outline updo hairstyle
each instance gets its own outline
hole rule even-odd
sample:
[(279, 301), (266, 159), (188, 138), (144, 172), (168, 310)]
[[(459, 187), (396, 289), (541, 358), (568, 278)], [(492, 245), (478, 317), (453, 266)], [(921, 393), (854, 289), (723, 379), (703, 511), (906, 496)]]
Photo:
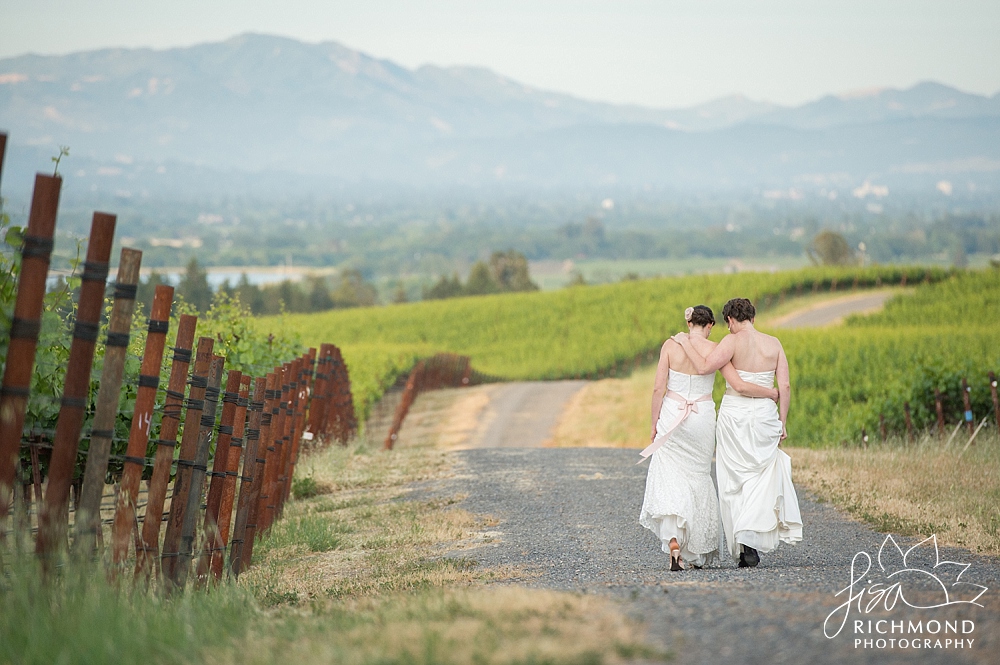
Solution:
[(731, 318), (739, 322), (751, 321), (755, 318), (756, 312), (755, 307), (749, 299), (743, 298), (733, 298), (726, 303), (722, 312), (723, 318), (727, 320)]
[(715, 324), (714, 312), (708, 307), (704, 305), (699, 305), (694, 307), (690, 307), (685, 310), (685, 319), (694, 326), (698, 327), (702, 327)]

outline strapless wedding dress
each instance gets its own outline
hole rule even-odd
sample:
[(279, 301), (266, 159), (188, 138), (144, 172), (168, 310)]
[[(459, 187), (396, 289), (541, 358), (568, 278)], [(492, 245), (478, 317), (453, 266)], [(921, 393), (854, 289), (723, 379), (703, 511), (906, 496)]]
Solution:
[(670, 370), (668, 377), (667, 394), (663, 401), (657, 423), (657, 436), (653, 443), (662, 442), (652, 454), (648, 470), (644, 498), (639, 521), (642, 526), (651, 530), (659, 539), (663, 552), (668, 553), (670, 539), (676, 537), (684, 562), (698, 566), (708, 565), (718, 557), (720, 545), (720, 523), (718, 497), (711, 476), (711, 463), (715, 446), (716, 408), (711, 398), (715, 375), (688, 375)]
[[(796, 493), (792, 483), (790, 457), (778, 447), (782, 429), (776, 404), (773, 400), (740, 396), (730, 387), (723, 398), (718, 414), (716, 434), (717, 441), (716, 468), (723, 527), (730, 554), (738, 560), (740, 543), (752, 547), (763, 553), (773, 550), (782, 542), (793, 543), (802, 540), (802, 522)], [(774, 385), (774, 372), (738, 372), (744, 381), (770, 387)]]

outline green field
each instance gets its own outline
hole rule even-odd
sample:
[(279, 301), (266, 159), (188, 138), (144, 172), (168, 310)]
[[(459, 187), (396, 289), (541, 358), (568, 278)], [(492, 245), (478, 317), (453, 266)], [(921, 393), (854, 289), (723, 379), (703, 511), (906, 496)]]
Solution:
[[(958, 381), (965, 375), (974, 385), (974, 412), (985, 413), (989, 394), (984, 390), (986, 371), (1000, 368), (1000, 355), (986, 322), (995, 320), (1000, 283), (997, 270), (954, 272), (918, 267), (873, 267), (862, 269), (811, 269), (767, 274), (705, 275), (645, 280), (548, 292), (477, 297), (285, 317), (284, 325), (311, 346), (327, 340), (341, 346), (351, 372), (356, 402), (364, 414), (373, 401), (420, 357), (444, 351), (470, 355), (474, 368), (501, 381), (605, 376), (628, 371), (638, 359), (649, 358), (667, 336), (682, 329), (684, 307), (705, 302), (719, 312), (726, 299), (739, 295), (749, 297), (764, 311), (799, 294), (899, 283), (904, 275), (916, 291), (889, 304), (884, 315), (865, 320), (853, 320), (838, 329), (782, 331), (792, 368), (795, 406), (788, 424), (799, 444), (817, 445), (857, 440), (863, 427), (873, 434), (883, 413), (890, 431), (902, 431), (904, 402), (910, 402), (917, 428), (932, 422), (934, 387), (945, 391), (947, 416), (951, 422), (962, 415)], [(713, 334), (718, 339), (725, 333), (720, 325)]]

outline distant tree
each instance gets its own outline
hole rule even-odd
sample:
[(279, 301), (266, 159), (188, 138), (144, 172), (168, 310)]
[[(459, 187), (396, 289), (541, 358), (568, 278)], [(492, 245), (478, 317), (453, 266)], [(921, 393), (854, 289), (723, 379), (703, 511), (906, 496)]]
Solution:
[(489, 265), (492, 278), (501, 291), (535, 291), (539, 288), (530, 278), (529, 267), (526, 257), (521, 253), (512, 249), (505, 252), (494, 252), (490, 258)]
[(570, 274), (570, 278), (567, 284), (567, 287), (571, 287), (586, 286), (587, 282), (584, 277), (581, 271), (575, 268)]
[(463, 294), (463, 288), (456, 272), (450, 278), (442, 275), (436, 283), (431, 287), (423, 291), (423, 299), (427, 300), (452, 298)]
[(338, 275), (330, 292), (330, 296), (333, 302), (333, 307), (342, 308), (376, 305), (378, 301), (378, 295), (376, 287), (365, 279), (362, 273), (356, 269), (345, 269)]
[(314, 312), (325, 311), (333, 308), (335, 304), (330, 292), (329, 285), (325, 277), (310, 275), (307, 279), (309, 286), (308, 305), (309, 311)]
[(842, 235), (825, 229), (815, 236), (807, 249), (807, 255), (812, 262), (817, 265), (846, 265), (854, 262), (854, 251)]
[(480, 295), (496, 293), (501, 290), (494, 278), (490, 267), (485, 262), (479, 261), (473, 265), (469, 276), (465, 286), (462, 292), (468, 295)]
[(230, 294), (235, 296), (244, 305), (249, 307), (253, 314), (263, 314), (265, 308), (264, 297), (260, 287), (250, 282), (247, 273), (243, 272), (235, 287), (231, 287)]
[(165, 278), (154, 270), (144, 279), (140, 279), (137, 289), (137, 303), (143, 307), (147, 315), (151, 310), (155, 292), (156, 286), (161, 285), (165, 285), (169, 283)]
[(175, 293), (202, 313), (207, 311), (212, 301), (213, 294), (207, 279), (207, 271), (202, 268), (195, 257), (192, 257), (187, 266), (185, 272), (176, 289)]
[(392, 302), (396, 304), (400, 304), (408, 302), (408, 295), (404, 284), (400, 281), (397, 285), (392, 297)]

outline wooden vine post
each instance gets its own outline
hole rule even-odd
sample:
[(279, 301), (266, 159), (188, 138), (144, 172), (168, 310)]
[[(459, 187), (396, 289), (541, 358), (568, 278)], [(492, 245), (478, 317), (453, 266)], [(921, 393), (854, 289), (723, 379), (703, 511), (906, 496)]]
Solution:
[(265, 489), (268, 472), (267, 466), (274, 457), (273, 435), (279, 410), (277, 407), (280, 396), (280, 373), (276, 371), (268, 374), (266, 378), (265, 401), (262, 415), (260, 437), (257, 448), (256, 465), (251, 487), (246, 527), (243, 537), (243, 544), (239, 571), (243, 570), (251, 564), (254, 545), (258, 533), (263, 531), (258, 528), (266, 509)]
[(915, 439), (914, 431), (914, 427), (912, 422), (910, 405), (908, 401), (904, 403), (904, 416), (908, 442), (913, 443)]
[(44, 297), (62, 181), (60, 177), (36, 174), (28, 225), (21, 250), (22, 262), (20, 270), (6, 361), (0, 392), (0, 535), (4, 530), (5, 522), (11, 507), (16, 464), (18, 459), (36, 352)]
[(246, 428), (250, 389), (252, 379), (248, 376), (243, 376), (240, 383), (234, 427), (226, 457), (225, 475), (218, 517), (218, 533), (217, 546), (213, 549), (210, 566), (212, 573), (216, 580), (221, 579), (223, 573), (226, 545), (229, 540), (236, 485), (242, 453), (246, 446)]
[(65, 544), (68, 527), (69, 492), (75, 470), (81, 430), (88, 402), (94, 354), (100, 326), (107, 277), (116, 221), (115, 216), (104, 213), (94, 212), (86, 257), (83, 267), (79, 297), (59, 414), (49, 464), (48, 482), (39, 518), (39, 529), (35, 551), (44, 558), (49, 557)]
[(975, 428), (974, 418), (971, 405), (970, 390), (966, 378), (963, 378), (961, 384), (963, 398), (964, 414), (964, 419), (971, 437)]
[(196, 531), (207, 471), (207, 464), (214, 431), (225, 359), (220, 356), (212, 356), (205, 395), (205, 406), (201, 417), (195, 458), (191, 468), (189, 492), (181, 526), (180, 545), (173, 580), (175, 588), (184, 589), (194, 553)]
[(206, 580), (211, 564), (213, 553), (222, 548), (221, 537), (219, 530), (219, 517), (231, 443), (235, 430), (235, 421), (240, 396), (239, 391), (243, 376), (241, 372), (230, 370), (227, 376), (225, 390), (222, 396), (222, 411), (219, 425), (212, 470), (208, 474), (210, 478), (203, 529), (205, 538), (205, 545), (198, 563), (197, 576), (199, 585)]
[(158, 284), (155, 291), (148, 327), (146, 343), (141, 364), (134, 410), (124, 462), (120, 487), (118, 492), (112, 534), (112, 561), (116, 568), (122, 566), (127, 558), (130, 541), (138, 534), (136, 514), (139, 486), (145, 466), (145, 457), (149, 441), (160, 376), (161, 367), (173, 298), (173, 287)]
[(136, 564), (136, 577), (144, 576), (147, 580), (156, 567), (164, 506), (182, 410), (197, 321), (197, 317), (190, 315), (181, 315), (179, 320), (162, 419), (154, 457), (153, 469), (149, 484), (147, 504), (137, 551)]
[(184, 429), (177, 461), (177, 471), (175, 477), (170, 509), (164, 535), (161, 557), (161, 564), (163, 579), (168, 588), (177, 578), (178, 561), (181, 533), (191, 485), (191, 474), (197, 450), (199, 433), (199, 424), (205, 405), (205, 397), (214, 341), (212, 337), (200, 337), (198, 342), (195, 358), (195, 367), (190, 380), (190, 389), (185, 412), (185, 421), (187, 425)]
[(945, 432), (945, 424), (942, 395), (939, 389), (935, 388), (934, 392), (935, 396), (935, 405), (937, 420), (937, 428), (938, 436), (944, 436)]
[(124, 367), (130, 339), (130, 332), (134, 311), (142, 252), (124, 247), (121, 251), (115, 285), (114, 297), (106, 341), (103, 365), (81, 492), (80, 506), (75, 521), (75, 549), (79, 554), (92, 553), (97, 545), (101, 526), (100, 509), (119, 406)]
[(998, 385), (996, 376), (994, 372), (990, 371), (988, 375), (990, 385), (991, 397), (994, 408), (995, 420), (997, 431), (1000, 432), (1000, 400), (998, 400)]
[(255, 482), (259, 491), (259, 484), (260, 473), (264, 460), (260, 458), (260, 441), (265, 434), (264, 429), (264, 419), (267, 415), (269, 429), (270, 413), (264, 413), (267, 388), (267, 379), (256, 378), (254, 382), (254, 388), (248, 409), (250, 413), (246, 436), (243, 470), (240, 480), (240, 488), (235, 521), (230, 548), (230, 572), (237, 577), (243, 568), (242, 562), (246, 548), (246, 537), (251, 507), (256, 511), (256, 500), (253, 495), (253, 489)]

